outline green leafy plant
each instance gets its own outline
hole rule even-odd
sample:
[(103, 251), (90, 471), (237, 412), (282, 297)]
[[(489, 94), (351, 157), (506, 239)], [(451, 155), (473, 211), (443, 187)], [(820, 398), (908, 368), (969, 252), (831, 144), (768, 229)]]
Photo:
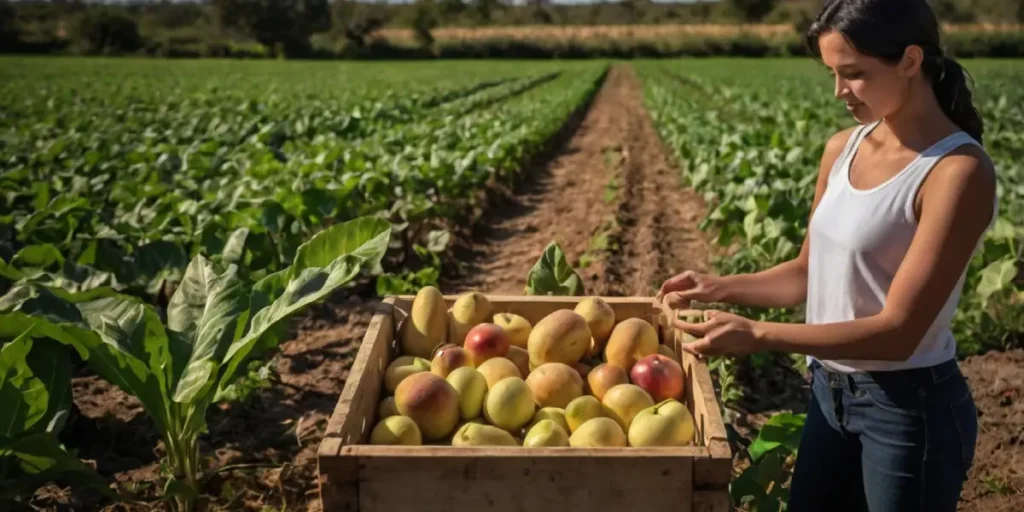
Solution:
[(29, 335), (54, 339), (79, 349), (93, 371), (138, 399), (162, 436), (171, 473), (164, 488), (165, 496), (174, 498), (174, 509), (191, 511), (199, 495), (202, 469), (197, 438), (206, 431), (206, 412), (212, 402), (238, 397), (237, 380), (248, 371), (246, 364), (279, 344), (290, 316), (350, 282), (364, 268), (380, 264), (391, 236), (390, 222), (377, 218), (366, 217), (329, 227), (298, 248), (292, 265), (254, 283), (233, 263), (218, 266), (200, 255), (192, 260), (168, 306), (165, 321), (154, 308), (133, 297), (117, 295), (76, 302), (55, 294), (50, 289), (33, 283), (17, 283), (0, 301), (0, 337), (11, 329), (32, 329)]
[(30, 328), (0, 349), (0, 417), (0, 501), (13, 504), (46, 482), (56, 480), (78, 486), (89, 486), (111, 497), (115, 496), (101, 476), (93, 469), (64, 448), (57, 437), (65, 425), (71, 406), (71, 365), (69, 351), (58, 343), (47, 339), (32, 339)]
[(732, 480), (730, 487), (730, 495), (735, 506), (742, 506), (751, 511), (761, 512), (785, 510), (789, 494), (788, 483), (791, 476), (791, 469), (798, 453), (800, 438), (806, 418), (805, 414), (780, 413), (772, 416), (760, 430), (757, 437), (748, 449), (752, 464)]
[(580, 296), (585, 294), (584, 283), (576, 271), (569, 263), (561, 247), (555, 242), (550, 242), (528, 274), (525, 295), (557, 295)]

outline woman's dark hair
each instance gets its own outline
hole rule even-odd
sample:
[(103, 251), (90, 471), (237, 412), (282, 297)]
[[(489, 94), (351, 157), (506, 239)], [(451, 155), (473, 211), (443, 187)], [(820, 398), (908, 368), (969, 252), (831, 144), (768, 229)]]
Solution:
[(946, 115), (964, 131), (981, 143), (983, 134), (983, 121), (972, 100), (972, 79), (963, 67), (953, 59), (946, 56), (940, 42), (940, 30), (938, 21), (927, 0), (827, 0), (821, 11), (808, 28), (807, 43), (813, 55), (820, 59), (819, 36), (834, 30), (841, 34), (861, 53), (891, 63), (899, 62), (908, 46), (916, 45), (922, 48), (924, 55), (922, 70), (931, 81), (936, 97)]

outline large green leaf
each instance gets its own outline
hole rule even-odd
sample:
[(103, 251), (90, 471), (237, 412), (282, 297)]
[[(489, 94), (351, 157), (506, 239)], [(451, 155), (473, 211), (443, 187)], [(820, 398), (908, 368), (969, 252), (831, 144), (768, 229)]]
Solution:
[(983, 302), (987, 301), (991, 296), (1009, 285), (1016, 276), (1018, 271), (1014, 261), (1008, 257), (994, 262), (990, 264), (981, 271), (981, 278), (976, 290)]
[(579, 296), (584, 295), (585, 291), (582, 279), (568, 262), (564, 253), (556, 242), (551, 242), (537, 261), (528, 274), (525, 295), (546, 295)]
[(250, 327), (245, 336), (232, 344), (225, 357), (226, 368), (221, 377), (219, 388), (222, 391), (232, 384), (238, 368), (258, 344), (261, 351), (275, 346), (279, 341), (275, 335), (262, 339), (267, 332), (273, 334), (277, 327), (294, 313), (313, 303), (326, 298), (329, 294), (355, 277), (359, 272), (364, 262), (362, 258), (350, 254), (339, 258), (325, 268), (306, 268), (295, 278), (289, 282), (283, 294), (267, 307), (257, 312), (249, 311), (253, 315)]
[(197, 256), (188, 267), (181, 283), (168, 306), (168, 329), (176, 334), (170, 338), (175, 347), (171, 349), (176, 362), (184, 357), (187, 362), (176, 384), (173, 397), (176, 402), (189, 404), (204, 390), (213, 385), (221, 359), (231, 343), (241, 336), (245, 321), (244, 315), (248, 307), (248, 298), (237, 274), (237, 267), (232, 265), (222, 274), (216, 273), (211, 262), (201, 256)]
[(32, 347), (33, 341), (27, 331), (0, 349), (0, 404), (4, 404), (0, 409), (0, 439), (17, 437), (22, 435), (43, 418), (46, 413), (49, 397), (45, 384), (38, 376), (34, 375), (31, 368), (26, 362)]
[(748, 449), (752, 460), (756, 462), (767, 453), (780, 446), (793, 453), (797, 453), (805, 419), (806, 414), (780, 413), (772, 416), (764, 425), (759, 432), (757, 437)]
[(299, 247), (289, 273), (289, 280), (293, 279), (307, 268), (321, 268), (326, 267), (339, 257), (346, 255), (352, 255), (362, 258), (371, 268), (378, 265), (386, 252), (391, 234), (391, 225), (387, 220), (375, 217), (362, 217), (327, 228)]
[(56, 435), (62, 430), (70, 412), (72, 401), (70, 348), (48, 338), (34, 339), (32, 348), (26, 360), (27, 365), (31, 368), (33, 374), (42, 384), (47, 393), (46, 412), (32, 428), (38, 432), (48, 432)]
[(0, 441), (0, 452), (7, 451), (18, 460), (22, 474), (10, 479), (7, 475), (0, 475), (0, 500), (5, 495), (10, 495), (19, 492), (30, 492), (46, 482), (57, 481), (75, 486), (87, 486), (96, 490), (113, 499), (121, 499), (126, 498), (114, 492), (103, 478), (95, 470), (64, 450), (54, 435), (49, 433), (37, 433), (4, 443)]

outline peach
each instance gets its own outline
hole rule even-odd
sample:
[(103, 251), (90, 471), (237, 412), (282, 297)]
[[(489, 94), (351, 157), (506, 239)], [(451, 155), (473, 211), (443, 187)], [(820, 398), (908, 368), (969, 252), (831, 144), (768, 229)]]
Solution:
[(477, 369), (485, 378), (488, 389), (492, 389), (498, 382), (506, 378), (513, 377), (523, 378), (521, 373), (514, 363), (503, 357), (495, 357), (483, 362)]
[(463, 346), (467, 352), (473, 365), (478, 367), (488, 359), (496, 357), (505, 357), (509, 349), (509, 342), (504, 330), (498, 325), (491, 323), (482, 323), (470, 329), (466, 335)]
[(616, 385), (629, 383), (628, 377), (624, 369), (604, 362), (593, 369), (589, 374), (587, 379), (591, 394), (601, 401), (607, 391)]
[(565, 363), (552, 362), (543, 364), (535, 368), (526, 379), (533, 395), (539, 407), (555, 407), (564, 409), (570, 401), (582, 395), (583, 389), (583, 380), (575, 369)]
[(431, 362), (431, 372), (442, 377), (447, 377), (451, 372), (457, 368), (465, 366), (472, 366), (468, 352), (462, 347), (455, 345), (448, 345), (435, 352), (435, 356)]
[(513, 345), (509, 347), (509, 350), (505, 357), (514, 363), (519, 370), (521, 375), (525, 379), (530, 373), (529, 354), (525, 348)]
[(628, 375), (636, 361), (643, 357), (658, 352), (659, 339), (656, 331), (650, 323), (640, 318), (630, 318), (622, 321), (615, 326), (605, 348), (605, 359), (607, 363), (621, 367)]
[(424, 438), (432, 440), (443, 439), (452, 432), (460, 418), (459, 395), (455, 388), (443, 378), (430, 372), (421, 372), (409, 376), (400, 383), (395, 392), (395, 402), (400, 415), (409, 417), (417, 424)]

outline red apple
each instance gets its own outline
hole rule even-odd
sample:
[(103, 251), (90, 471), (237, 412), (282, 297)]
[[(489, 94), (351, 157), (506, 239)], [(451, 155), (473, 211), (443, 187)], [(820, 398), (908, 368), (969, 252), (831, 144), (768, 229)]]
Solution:
[(493, 323), (482, 323), (475, 326), (467, 333), (463, 347), (468, 352), (473, 365), (477, 367), (486, 360), (495, 357), (506, 357), (510, 344), (508, 337), (503, 328)]
[(685, 374), (680, 365), (672, 359), (661, 354), (656, 353), (645, 356), (636, 362), (630, 372), (630, 379), (632, 383), (645, 390), (651, 397), (656, 404), (667, 399), (680, 400), (684, 389)]

